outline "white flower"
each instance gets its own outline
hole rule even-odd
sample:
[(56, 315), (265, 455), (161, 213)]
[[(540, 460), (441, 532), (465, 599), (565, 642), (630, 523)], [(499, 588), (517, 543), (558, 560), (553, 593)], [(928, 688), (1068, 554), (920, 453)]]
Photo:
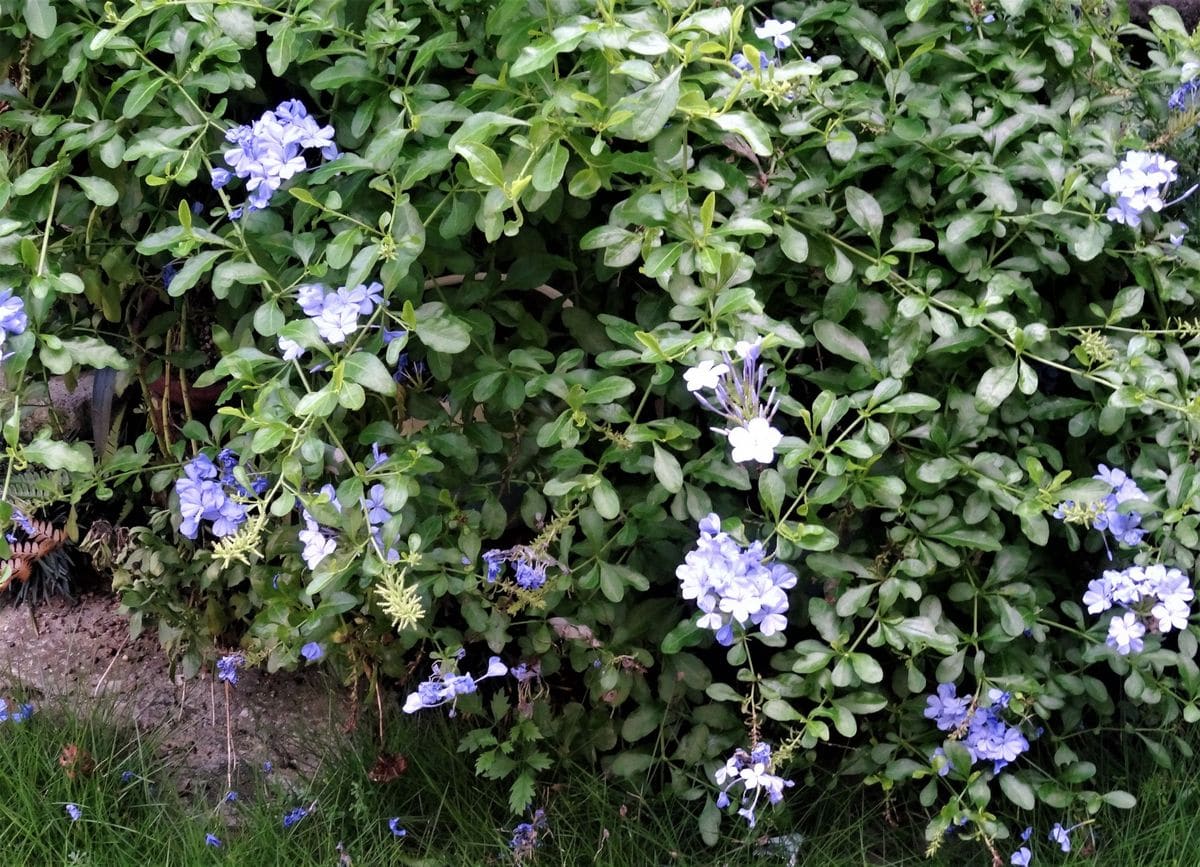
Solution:
[(1158, 622), (1158, 630), (1163, 633), (1167, 633), (1173, 628), (1181, 631), (1187, 628), (1190, 611), (1188, 604), (1177, 597), (1170, 597), (1165, 601), (1153, 606), (1152, 613)]
[(774, 450), (782, 440), (783, 435), (764, 418), (757, 417), (752, 419), (745, 425), (734, 428), (728, 432), (728, 438), (733, 450), (731, 456), (733, 461), (738, 463), (752, 461), (767, 464), (773, 462), (775, 455)]
[(761, 337), (751, 341), (738, 341), (735, 345), (735, 351), (739, 357), (745, 359), (749, 357), (756, 361), (761, 351), (762, 343)]
[(771, 39), (777, 49), (782, 50), (792, 46), (791, 38), (787, 35), (796, 28), (795, 22), (789, 21), (782, 22), (775, 19), (766, 19), (761, 26), (755, 27), (755, 33), (758, 38), (765, 39)]
[(294, 360), (300, 358), (304, 353), (304, 348), (297, 342), (285, 337), (280, 337), (278, 340), (278, 346), (282, 353), (283, 360), (288, 361)]
[(715, 389), (719, 383), (721, 377), (729, 372), (729, 367), (722, 363), (717, 363), (712, 360), (704, 360), (697, 365), (686, 370), (684, 374), (684, 378), (688, 392), (694, 392), (704, 389)]
[(1109, 625), (1109, 633), (1106, 643), (1110, 646), (1115, 648), (1120, 655), (1127, 655), (1131, 652), (1139, 652), (1143, 649), (1144, 643), (1142, 639), (1146, 631), (1144, 626), (1134, 612), (1127, 612), (1123, 615), (1113, 618)]

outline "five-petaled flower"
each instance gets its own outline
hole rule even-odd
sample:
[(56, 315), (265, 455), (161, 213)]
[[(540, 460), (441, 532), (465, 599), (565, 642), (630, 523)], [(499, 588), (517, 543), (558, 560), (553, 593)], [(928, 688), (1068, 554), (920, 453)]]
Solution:
[(780, 21), (770, 18), (764, 21), (762, 25), (755, 27), (755, 35), (761, 39), (771, 39), (776, 49), (783, 50), (791, 46), (792, 42), (789, 34), (797, 27), (794, 21)]

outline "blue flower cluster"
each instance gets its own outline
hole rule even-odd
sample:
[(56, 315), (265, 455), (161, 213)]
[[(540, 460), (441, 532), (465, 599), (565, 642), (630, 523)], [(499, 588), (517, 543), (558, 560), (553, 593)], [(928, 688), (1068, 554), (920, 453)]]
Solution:
[[(305, 285), (298, 288), (297, 296), (301, 309), (315, 323), (321, 338), (331, 345), (338, 345), (359, 328), (359, 316), (371, 316), (376, 307), (383, 305), (382, 284), (374, 282), (351, 288), (344, 286), (332, 291), (320, 284)], [(280, 345), (286, 359), (298, 358), (303, 351), (295, 342), (281, 340)]]
[[(1010, 864), (1016, 867), (1029, 867), (1032, 859), (1032, 849), (1027, 845), (1022, 845), (1010, 856)], [(1026, 843), (1032, 834), (1032, 827), (1026, 827), (1021, 836), (1022, 843)]]
[(303, 545), (301, 556), (309, 570), (315, 570), (322, 561), (336, 550), (337, 544), (336, 538), (326, 532), (307, 509), (302, 509), (302, 516), (306, 527), (298, 532), (298, 539)]
[[(23, 333), (28, 325), (28, 319), (25, 309), (23, 299), (13, 294), (12, 290), (8, 288), (0, 289), (0, 350), (8, 337)], [(8, 356), (0, 356), (1, 360)]]
[[(988, 690), (989, 705), (978, 705), (970, 696), (958, 697), (954, 683), (943, 683), (938, 686), (935, 694), (928, 696), (924, 716), (934, 721), (939, 729), (961, 737), (971, 756), (972, 764), (981, 760), (993, 761), (993, 773), (998, 773), (1021, 754), (1029, 749), (1029, 742), (1019, 729), (1006, 723), (1000, 716), (1000, 711), (1007, 707), (1011, 697), (1009, 693), (996, 689)], [(944, 776), (951, 771), (951, 763), (941, 747), (935, 753), (935, 763), (939, 760), (938, 774)], [(967, 769), (959, 768), (964, 774)]]
[[(1099, 531), (1110, 533), (1118, 543), (1131, 547), (1140, 544), (1146, 531), (1140, 527), (1141, 515), (1134, 511), (1120, 512), (1120, 506), (1127, 501), (1146, 500), (1147, 496), (1123, 469), (1111, 468), (1101, 464), (1093, 478), (1111, 485), (1111, 491), (1098, 503), (1099, 511), (1093, 519), (1092, 526)], [(1069, 500), (1060, 505), (1053, 514), (1060, 519), (1066, 517), (1066, 510), (1076, 504)]]
[(229, 168), (214, 168), (212, 172), (212, 187), (221, 189), (235, 176), (245, 180), (250, 197), (244, 209), (240, 207), (230, 212), (231, 219), (238, 219), (244, 212), (265, 209), (272, 196), (285, 180), (309, 168), (302, 151), (310, 148), (320, 149), (322, 157), (327, 160), (335, 159), (339, 153), (334, 141), (333, 126), (320, 126), (298, 99), (284, 101), (273, 111), (268, 111), (251, 124), (237, 126), (226, 133), (226, 140), (234, 146), (224, 152), (224, 159)]
[(1169, 204), (1163, 201), (1163, 196), (1168, 185), (1177, 179), (1176, 162), (1156, 153), (1130, 150), (1117, 166), (1109, 170), (1106, 179), (1101, 185), (1101, 191), (1116, 197), (1116, 202), (1105, 212), (1108, 220), (1135, 228), (1140, 226), (1143, 213), (1148, 210), (1157, 213)]
[(517, 861), (532, 856), (538, 844), (539, 833), (543, 832), (547, 825), (545, 818), (544, 810), (539, 808), (533, 813), (531, 822), (520, 823), (514, 829), (513, 836), (509, 844)]
[(723, 809), (730, 804), (729, 791), (737, 784), (743, 787), (741, 805), (737, 812), (746, 819), (750, 828), (756, 827), (756, 812), (762, 793), (766, 792), (769, 804), (777, 804), (782, 800), (784, 789), (794, 786), (794, 782), (771, 773), (772, 759), (770, 745), (759, 742), (748, 752), (739, 748), (714, 775), (717, 784), (722, 788), (716, 800), (717, 807)]
[(196, 539), (202, 520), (210, 521), (213, 535), (222, 537), (234, 534), (247, 518), (247, 505), (242, 501), (253, 495), (260, 495), (266, 490), (267, 480), (259, 474), (251, 479), (252, 492), (247, 490), (235, 477), (234, 471), (239, 461), (237, 454), (229, 449), (223, 449), (218, 456), (220, 467), (204, 454), (199, 455), (184, 466), (184, 477), (176, 481), (175, 490), (179, 498), (181, 518), (180, 532), (187, 538)]
[[(694, 394), (701, 405), (729, 421), (731, 426), (727, 429), (713, 428), (714, 432), (727, 436), (732, 449), (731, 457), (734, 462), (754, 461), (768, 464), (774, 461), (776, 447), (782, 442), (783, 434), (770, 424), (779, 404), (775, 389), (764, 396), (768, 366), (760, 363), (762, 340), (739, 341), (734, 349), (741, 359), (741, 365), (736, 364), (728, 352), (722, 355), (723, 363), (705, 360), (684, 372), (686, 388)], [(715, 393), (711, 400), (703, 394), (708, 389)]]
[(450, 716), (455, 716), (454, 706), (459, 696), (476, 692), (478, 682), (489, 677), (505, 676), (508, 672), (508, 668), (496, 655), (489, 658), (488, 672), (478, 677), (473, 677), (469, 674), (460, 675), (450, 671), (442, 671), (439, 663), (433, 663), (431, 678), (419, 684), (416, 691), (408, 695), (403, 708), (404, 713), (413, 713), (421, 709), (436, 707), (450, 702), (452, 706)]
[(518, 546), (508, 549), (492, 549), (481, 555), (487, 566), (486, 580), (489, 584), (494, 583), (503, 573), (506, 563), (512, 563), (515, 570), (515, 580), (518, 586), (528, 591), (536, 591), (545, 585), (547, 578), (546, 571), (549, 564), (532, 549), (527, 546)]
[(1194, 593), (1185, 574), (1179, 569), (1156, 564), (1148, 566), (1132, 566), (1120, 571), (1106, 569), (1101, 578), (1090, 581), (1082, 600), (1089, 613), (1098, 614), (1117, 606), (1125, 610), (1116, 614), (1110, 619), (1106, 643), (1123, 656), (1143, 650), (1146, 632), (1168, 633), (1173, 629), (1182, 631), (1187, 628)]
[(309, 815), (309, 810), (303, 807), (297, 807), (284, 814), (282, 822), (284, 829), (289, 829)]
[(236, 686), (239, 678), (238, 670), (246, 664), (245, 656), (238, 652), (221, 657), (216, 664), (218, 680), (223, 681)]
[(34, 711), (34, 706), (29, 703), (20, 704), (14, 709), (10, 711), (7, 700), (0, 698), (0, 723), (7, 722), (20, 723), (24, 722), (30, 718)]
[(1195, 107), (1197, 94), (1200, 90), (1200, 78), (1193, 78), (1177, 87), (1168, 99), (1167, 104), (1169, 109), (1181, 112)]
[(694, 599), (702, 614), (697, 625), (715, 631), (718, 643), (727, 646), (733, 644), (735, 623), (745, 629), (748, 622), (757, 627), (765, 637), (786, 630), (789, 603), (786, 591), (796, 585), (797, 579), (788, 567), (778, 563), (767, 565), (763, 563), (765, 552), (760, 541), (744, 549), (727, 533), (720, 530), (721, 520), (717, 514), (710, 514), (699, 522), (700, 534), (696, 549), (685, 556), (685, 562), (676, 569), (684, 599)]

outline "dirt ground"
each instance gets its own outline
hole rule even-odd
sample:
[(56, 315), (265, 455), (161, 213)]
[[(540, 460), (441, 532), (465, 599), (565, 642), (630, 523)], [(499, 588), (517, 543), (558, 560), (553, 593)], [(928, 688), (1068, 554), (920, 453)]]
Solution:
[[(89, 593), (74, 603), (59, 598), (35, 609), (36, 625), (28, 607), (2, 606), (0, 614), (0, 694), (26, 695), (37, 707), (101, 705), (112, 707), (116, 723), (132, 723), (160, 744), (166, 760), (180, 772), (176, 775), (185, 794), (221, 793), (227, 785), (227, 747), (225, 686), (204, 673), (191, 680), (169, 674), (167, 661), (151, 629), (133, 641), (129, 637), (128, 624), (111, 595)], [(251, 777), (268, 761), (284, 776), (312, 775), (320, 759), (319, 751), (336, 741), (339, 721), (345, 720), (349, 705), (345, 693), (315, 671), (268, 674), (263, 671), (243, 670), (232, 695), (230, 714), (238, 771), (233, 782)]]

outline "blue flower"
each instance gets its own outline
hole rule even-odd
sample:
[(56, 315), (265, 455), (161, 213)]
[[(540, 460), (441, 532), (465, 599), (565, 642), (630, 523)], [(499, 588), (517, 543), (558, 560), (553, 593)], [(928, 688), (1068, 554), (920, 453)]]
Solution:
[(283, 828), (289, 829), (299, 822), (309, 814), (308, 809), (301, 807), (296, 807), (284, 815), (283, 820)]
[(351, 288), (344, 286), (332, 291), (318, 284), (301, 286), (297, 290), (297, 299), (303, 311), (315, 324), (322, 339), (333, 346), (339, 344), (359, 328), (359, 316), (371, 316), (376, 307), (383, 305), (382, 284), (375, 282)]
[(297, 360), (303, 356), (305, 350), (298, 342), (282, 336), (277, 339), (277, 344), (282, 354), (281, 358), (285, 361), (290, 361)]
[[(740, 366), (728, 353), (723, 353), (721, 364), (707, 358), (685, 371), (684, 378), (687, 388), (704, 408), (719, 415), (729, 423), (728, 428), (713, 428), (714, 432), (727, 436), (732, 447), (732, 459), (736, 462), (772, 463), (776, 449), (782, 440), (782, 433), (770, 424), (778, 408), (779, 401), (774, 387), (767, 395), (766, 384), (769, 366), (760, 364), (762, 341), (758, 339), (753, 341), (738, 341), (734, 350), (741, 360)], [(706, 395), (707, 390), (713, 392), (712, 398)]]
[(764, 564), (766, 553), (760, 541), (743, 548), (727, 533), (720, 530), (720, 518), (714, 513), (701, 520), (697, 548), (685, 555), (685, 562), (676, 569), (683, 598), (694, 599), (702, 614), (697, 623), (701, 628), (713, 629), (719, 643), (727, 647), (734, 641), (734, 625), (744, 629), (752, 625), (768, 637), (786, 629), (789, 603), (786, 591), (796, 585), (796, 576), (784, 564)]
[(430, 679), (419, 684), (416, 690), (408, 696), (403, 707), (404, 713), (413, 713), (421, 709), (436, 707), (449, 702), (451, 706), (450, 716), (454, 716), (454, 706), (459, 696), (474, 693), (477, 689), (477, 682), (490, 677), (502, 677), (508, 673), (507, 667), (498, 656), (491, 656), (486, 674), (474, 678), (469, 674), (461, 675), (448, 671), (442, 671), (439, 664), (434, 663)]
[(122, 783), (127, 783), (134, 779), (135, 775), (133, 771), (127, 770), (122, 772), (120, 779)]
[(301, 647), (301, 654), (307, 661), (312, 662), (318, 661), (322, 659), (324, 655), (324, 649), (322, 645), (316, 642), (310, 642)]
[(33, 705), (29, 703), (25, 703), (18, 706), (16, 710), (12, 712), (10, 718), (12, 722), (17, 723), (23, 722), (30, 718), (34, 711)]
[(934, 720), (938, 728), (943, 731), (951, 731), (957, 728), (966, 721), (969, 704), (969, 698), (956, 696), (956, 686), (952, 683), (943, 683), (938, 686), (935, 694), (927, 697), (927, 706), (924, 712), (926, 718)]
[(546, 570), (550, 564), (539, 552), (528, 546), (515, 546), (509, 549), (492, 549), (481, 555), (487, 566), (486, 580), (489, 584), (495, 582), (503, 573), (506, 563), (512, 562), (515, 569), (515, 583), (523, 589), (532, 592), (538, 590), (544, 586), (547, 580)]
[(545, 830), (547, 824), (545, 818), (544, 810), (538, 809), (533, 813), (531, 822), (520, 823), (514, 828), (513, 837), (509, 843), (510, 847), (519, 858), (531, 856), (538, 845), (538, 839), (539, 833)]
[(79, 821), (82, 815), (82, 809), (77, 805), (73, 803), (69, 803), (65, 805), (65, 810), (73, 823)]
[(0, 346), (2, 346), (7, 337), (23, 333), (28, 325), (28, 319), (25, 309), (23, 299), (13, 294), (13, 290), (5, 288), (0, 290)]
[(215, 835), (211, 833), (207, 833), (205, 839), (206, 845), (211, 847), (218, 848), (222, 847), (222, 841)]
[(239, 796), (237, 792), (231, 790), (226, 793), (223, 799), (223, 803), (230, 803), (238, 801)]
[(305, 508), (301, 513), (305, 523), (305, 529), (299, 531), (298, 536), (299, 540), (303, 545), (302, 558), (310, 570), (315, 570), (322, 561), (336, 550), (336, 539), (326, 535), (320, 525)]
[(374, 470), (384, 463), (389, 459), (389, 455), (385, 452), (383, 452), (378, 442), (372, 442), (372, 464), (368, 467), (368, 471)]
[(714, 775), (717, 785), (722, 787), (717, 799), (717, 806), (722, 809), (730, 803), (729, 792), (735, 785), (743, 786), (739, 815), (746, 819), (750, 828), (755, 827), (757, 819), (756, 813), (761, 797), (765, 792), (769, 804), (778, 804), (783, 798), (784, 789), (794, 786), (794, 782), (772, 773), (771, 746), (761, 741), (748, 752), (739, 748)]
[(1029, 867), (1032, 857), (1032, 850), (1027, 846), (1023, 846), (1011, 854), (1010, 860), (1010, 864), (1019, 867)]
[(262, 766), (264, 773), (269, 774), (273, 772), (273, 763), (269, 760), (265, 761)]
[(1182, 84), (1172, 93), (1167, 102), (1169, 109), (1180, 112), (1194, 107), (1196, 94), (1200, 89), (1200, 78), (1190, 80)]
[(765, 20), (761, 26), (755, 26), (755, 35), (761, 39), (771, 39), (777, 50), (784, 50), (791, 46), (792, 42), (789, 35), (796, 27), (795, 21), (780, 21), (770, 18)]
[(1048, 836), (1050, 840), (1058, 844), (1064, 853), (1070, 852), (1072, 848), (1070, 837), (1070, 833), (1076, 826), (1069, 828), (1064, 828), (1061, 823), (1055, 823), (1052, 828)]
[(373, 528), (378, 527), (387, 522), (391, 517), (390, 512), (384, 507), (383, 503), (386, 492), (383, 484), (375, 484), (370, 489), (367, 497), (363, 498), (362, 505), (367, 514), (368, 524)]
[[(202, 521), (210, 521), (213, 536), (222, 537), (235, 533), (248, 517), (248, 507), (238, 499), (252, 496), (234, 477), (233, 468), (238, 462), (237, 454), (225, 448), (218, 457), (221, 470), (205, 455), (199, 455), (184, 465), (184, 477), (176, 480), (175, 490), (179, 499), (181, 520), (180, 531), (187, 538), (196, 539)], [(259, 474), (252, 481), (253, 493), (260, 495), (266, 490), (267, 480)]]
[(1159, 154), (1151, 152), (1130, 150), (1115, 168), (1110, 169), (1101, 186), (1102, 191), (1115, 197), (1115, 203), (1108, 209), (1106, 216), (1110, 221), (1136, 228), (1140, 226), (1142, 214), (1147, 210), (1157, 213), (1169, 204), (1174, 204), (1190, 192), (1170, 203), (1163, 202), (1163, 196), (1168, 185), (1177, 179), (1177, 163)]
[(245, 656), (239, 652), (227, 655), (220, 658), (216, 663), (218, 679), (229, 683), (236, 686), (238, 682), (238, 670), (245, 665)]
[(224, 159), (229, 168), (213, 168), (212, 185), (216, 190), (226, 186), (234, 175), (245, 180), (250, 197), (246, 205), (230, 211), (230, 219), (237, 219), (247, 210), (251, 211), (266, 208), (273, 194), (285, 181), (309, 167), (302, 151), (309, 149), (319, 149), (325, 160), (337, 158), (338, 151), (333, 141), (334, 131), (331, 126), (320, 127), (298, 100), (288, 100), (250, 124), (235, 127), (227, 131), (225, 138), (232, 146), (224, 152)]
[(407, 835), (407, 830), (400, 826), (400, 821), (399, 817), (393, 817), (388, 820), (388, 827), (395, 838), (403, 837)]

